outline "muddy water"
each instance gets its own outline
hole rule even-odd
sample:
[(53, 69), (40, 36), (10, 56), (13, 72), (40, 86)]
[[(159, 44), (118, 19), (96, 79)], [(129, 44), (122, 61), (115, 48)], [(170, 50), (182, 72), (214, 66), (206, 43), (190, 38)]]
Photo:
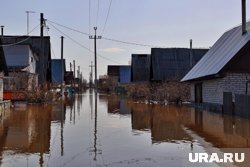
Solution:
[[(52, 166), (70, 166), (74, 167), (81, 166), (88, 167), (103, 166), (118, 167), (137, 166), (141, 167), (162, 166), (178, 167), (183, 166), (223, 166), (223, 164), (209, 163), (211, 164), (190, 163), (188, 160), (188, 153), (205, 152), (223, 152), (223, 148), (250, 148), (250, 121), (245, 119), (238, 118), (202, 111), (197, 111), (189, 107), (169, 105), (168, 106), (140, 104), (115, 96), (96, 94), (90, 91), (71, 99), (51, 105), (21, 105), (17, 106), (12, 110), (1, 114), (0, 121), (0, 166)], [(249, 164), (248, 156), (243, 164)]]

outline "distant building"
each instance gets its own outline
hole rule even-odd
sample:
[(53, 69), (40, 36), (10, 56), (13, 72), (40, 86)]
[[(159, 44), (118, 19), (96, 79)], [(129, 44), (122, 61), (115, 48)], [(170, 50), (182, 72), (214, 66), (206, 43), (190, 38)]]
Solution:
[(125, 65), (108, 65), (108, 72), (107, 72), (109, 79), (112, 79), (113, 81), (118, 83), (118, 82), (122, 84), (129, 83), (131, 82), (131, 66)]
[[(151, 61), (152, 67), (151, 80), (154, 81), (178, 81), (187, 74), (190, 69), (203, 57), (208, 50), (209, 49), (200, 49), (178, 48), (152, 48), (151, 51)], [(148, 65), (146, 64), (146, 65), (148, 69)]]
[(132, 54), (132, 63), (131, 68), (132, 82), (145, 82), (150, 81), (151, 75), (151, 55), (145, 54)]
[(51, 60), (52, 72), (52, 84), (54, 85), (58, 85), (64, 82), (65, 74), (66, 67), (65, 66), (65, 59), (61, 60), (62, 59), (53, 59)]
[[(242, 32), (242, 26), (238, 26), (231, 29), (225, 32), (217, 41), (207, 53), (185, 76), (181, 81), (190, 82), (191, 84), (191, 101), (204, 106), (215, 109), (221, 110), (223, 102), (225, 99), (224, 95), (227, 93), (231, 94), (232, 101), (236, 103), (237, 101), (236, 95), (241, 94), (250, 94), (250, 64), (249, 66), (250, 58), (250, 31), (250, 22), (247, 22), (246, 27), (247, 32), (244, 35)], [(235, 106), (237, 109), (237, 104)]]

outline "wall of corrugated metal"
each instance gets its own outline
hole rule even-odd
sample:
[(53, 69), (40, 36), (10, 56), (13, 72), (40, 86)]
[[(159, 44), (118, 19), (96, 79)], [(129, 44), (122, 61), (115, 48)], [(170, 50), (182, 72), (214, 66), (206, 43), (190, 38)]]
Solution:
[(119, 82), (122, 83), (130, 83), (131, 81), (131, 66), (120, 66), (120, 71), (119, 69), (120, 73), (120, 77)]
[(118, 65), (108, 65), (108, 73), (107, 71), (109, 77), (110, 76), (119, 76), (120, 72), (119, 73), (120, 66)]
[(150, 79), (151, 60), (151, 56), (147, 54), (132, 54), (132, 81), (135, 82), (149, 81)]
[[(186, 75), (191, 68), (191, 65), (195, 65), (205, 54), (208, 50), (209, 49), (192, 49), (192, 51), (189, 50), (191, 49), (185, 48), (152, 48), (151, 50), (152, 64), (152, 80), (160, 81), (179, 80)], [(191, 57), (192, 54), (192, 59)]]
[[(55, 84), (61, 84), (62, 81), (64, 81), (64, 77), (62, 79), (62, 74), (61, 69), (62, 71), (62, 63), (65, 67), (65, 60), (63, 60), (63, 64), (61, 60), (62, 59), (53, 59), (51, 60), (52, 68), (52, 83)], [(65, 70), (63, 70), (63, 76), (64, 76)]]

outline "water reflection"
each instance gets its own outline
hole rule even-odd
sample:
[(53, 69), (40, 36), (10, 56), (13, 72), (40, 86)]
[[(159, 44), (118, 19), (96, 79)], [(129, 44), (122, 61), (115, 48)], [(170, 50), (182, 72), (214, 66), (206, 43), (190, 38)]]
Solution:
[(25, 110), (11, 111), (10, 110), (8, 118), (0, 125), (1, 133), (0, 131), (1, 137), (0, 136), (1, 149), (0, 147), (1, 154), (5, 150), (10, 150), (16, 153), (39, 153), (40, 158), (39, 161), (41, 165), (44, 162), (43, 157), (43, 153), (49, 153), (50, 147), (50, 137), (51, 113), (52, 109), (51, 106), (31, 106)]
[(130, 108), (131, 106), (132, 114), (132, 128), (138, 130), (150, 130), (151, 132), (152, 139), (152, 143), (171, 142), (187, 141), (191, 141), (192, 139), (183, 129), (183, 125), (188, 124), (189, 124), (191, 119), (191, 115), (190, 110), (184, 107), (178, 107), (170, 105), (171, 106), (159, 106), (147, 105), (141, 104), (129, 103)]
[[(100, 95), (92, 90), (86, 94), (80, 95), (60, 101), (52, 105), (31, 105), (19, 107), (5, 113), (0, 118), (0, 166), (17, 166), (20, 162), (20, 166), (28, 166), (22, 160), (26, 158), (30, 160), (31, 166), (137, 166), (137, 164), (143, 164), (140, 166), (151, 166), (147, 164), (162, 166), (170, 159), (176, 166), (180, 166), (179, 161), (183, 160), (193, 148), (197, 152), (197, 148), (207, 150), (208, 147), (225, 148), (250, 148), (250, 121), (245, 119), (196, 110), (189, 107), (170, 105), (165, 106), (161, 105), (148, 105), (135, 103), (122, 97), (109, 95)], [(16, 155), (21, 160), (11, 161)], [(176, 157), (180, 156), (173, 161), (171, 157)], [(203, 144), (207, 141), (210, 145)]]

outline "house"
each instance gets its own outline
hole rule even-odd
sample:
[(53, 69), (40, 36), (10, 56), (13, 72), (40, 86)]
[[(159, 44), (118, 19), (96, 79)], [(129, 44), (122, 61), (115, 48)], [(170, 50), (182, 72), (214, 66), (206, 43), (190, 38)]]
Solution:
[(36, 54), (30, 45), (11, 45), (9, 46), (7, 45), (3, 47), (5, 55), (6, 62), (8, 69), (10, 78), (5, 77), (5, 81), (10, 79), (14, 81), (15, 82), (13, 86), (11, 86), (5, 85), (5, 91), (27, 90), (32, 90), (37, 89), (38, 85), (38, 76), (36, 73), (36, 67), (38, 62), (38, 58)]
[[(207, 108), (211, 110), (222, 110), (223, 103), (226, 103), (227, 99), (228, 99), (235, 103), (235, 110), (240, 109), (238, 103), (243, 103), (244, 100), (239, 100), (239, 95), (246, 94), (250, 95), (250, 83), (250, 64), (249, 66), (250, 58), (250, 22), (246, 22), (245, 24), (233, 28), (225, 32), (217, 41), (206, 54), (185, 76), (181, 81), (190, 82), (191, 84), (191, 101), (197, 104), (201, 104), (202, 106)], [(243, 107), (242, 109), (249, 107), (249, 101), (248, 99), (247, 107)], [(229, 106), (233, 104), (229, 102)]]
[(151, 80), (154, 81), (180, 81), (181, 78), (185, 76), (192, 67), (194, 65), (203, 57), (208, 50), (209, 49), (200, 49), (178, 48), (152, 48), (151, 51)]
[(30, 48), (31, 46), (33, 52), (35, 53), (39, 60), (37, 65), (36, 66), (36, 72), (38, 75), (38, 82), (40, 86), (44, 86), (51, 82), (51, 56), (50, 41), (50, 37), (48, 36), (40, 37), (42, 36), (3, 36), (2, 41), (3, 39), (3, 44), (7, 46), (20, 45), (30, 45)]
[(109, 79), (110, 79), (114, 82), (118, 83), (118, 82), (122, 84), (129, 83), (131, 82), (131, 66), (125, 65), (108, 65), (108, 70), (107, 75), (108, 73)]
[(65, 72), (66, 69), (65, 64), (65, 59), (61, 60), (62, 59), (53, 59), (51, 60), (52, 72), (52, 84), (54, 85), (58, 85), (64, 82)]
[(32, 46), (28, 45), (15, 45), (11, 46), (3, 46), (4, 50), (6, 61), (7, 66), (9, 71), (25, 71), (29, 73), (35, 74), (36, 72), (36, 67), (39, 60), (35, 52), (33, 51)]
[(150, 81), (151, 75), (150, 70), (151, 72), (151, 55), (147, 54), (132, 54), (131, 76), (132, 82), (146, 82)]

